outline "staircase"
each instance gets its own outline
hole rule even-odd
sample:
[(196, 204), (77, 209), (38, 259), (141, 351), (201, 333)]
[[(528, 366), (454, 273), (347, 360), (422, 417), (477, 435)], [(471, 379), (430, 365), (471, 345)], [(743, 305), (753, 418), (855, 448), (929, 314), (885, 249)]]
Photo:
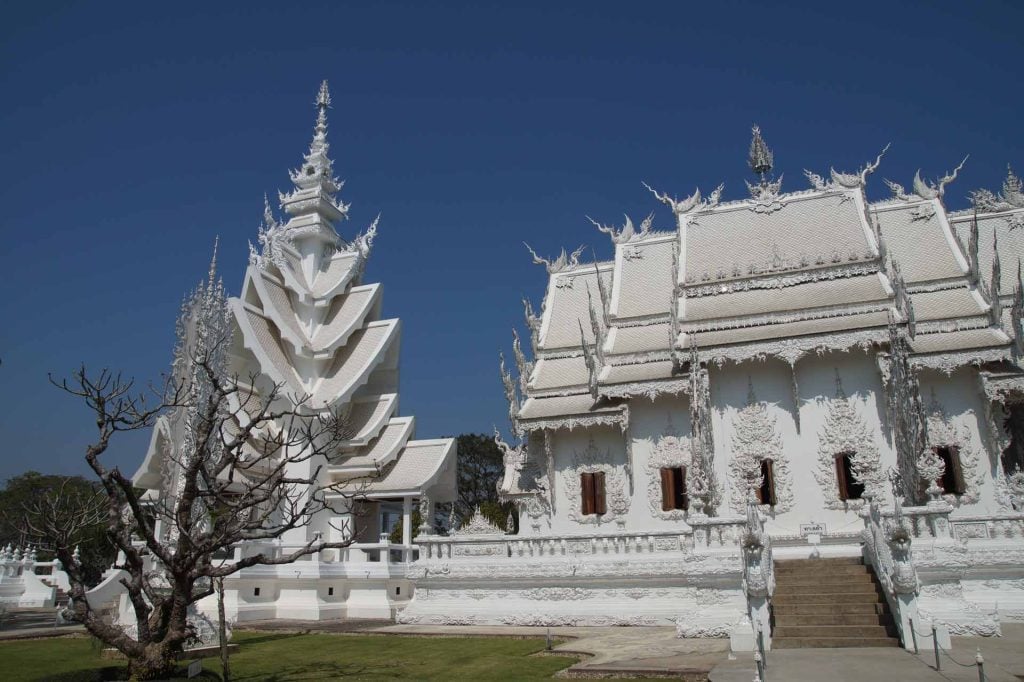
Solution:
[(774, 624), (772, 638), (772, 648), (881, 647), (899, 647), (896, 628), (873, 570), (859, 558), (823, 558), (780, 561), (774, 563), (776, 584), (773, 600)]

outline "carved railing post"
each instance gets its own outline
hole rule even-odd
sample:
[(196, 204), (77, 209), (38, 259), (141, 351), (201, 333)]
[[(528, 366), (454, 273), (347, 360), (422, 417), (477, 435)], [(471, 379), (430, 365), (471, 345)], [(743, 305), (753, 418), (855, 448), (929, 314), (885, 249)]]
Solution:
[(748, 605), (748, 611), (753, 630), (752, 635), (756, 642), (759, 635), (763, 637), (764, 647), (770, 649), (771, 641), (770, 616), (770, 600), (774, 590), (774, 568), (770, 539), (764, 529), (764, 523), (753, 488), (748, 488), (746, 522), (741, 544), (744, 566), (743, 582)]

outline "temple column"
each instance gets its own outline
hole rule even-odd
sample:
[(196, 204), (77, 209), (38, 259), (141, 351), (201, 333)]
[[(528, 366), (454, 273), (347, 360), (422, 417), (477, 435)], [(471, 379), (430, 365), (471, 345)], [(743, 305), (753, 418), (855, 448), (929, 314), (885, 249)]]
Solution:
[(403, 526), (402, 539), (402, 543), (404, 547), (402, 553), (404, 562), (409, 562), (409, 546), (412, 542), (412, 496), (405, 496), (403, 499), (403, 515), (402, 520)]

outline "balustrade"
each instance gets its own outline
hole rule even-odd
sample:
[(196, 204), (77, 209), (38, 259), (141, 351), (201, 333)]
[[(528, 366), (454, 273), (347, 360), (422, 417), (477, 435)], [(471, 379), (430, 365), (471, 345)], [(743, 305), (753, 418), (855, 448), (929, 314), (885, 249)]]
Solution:
[(497, 534), (486, 534), (439, 536), (422, 536), (417, 539), (422, 559), (429, 560), (449, 559), (455, 557), (481, 557), (513, 560), (584, 555), (595, 557), (650, 554), (673, 552), (709, 553), (738, 551), (744, 521), (743, 517), (727, 517), (711, 518), (689, 519), (689, 528), (680, 530), (596, 532), (585, 534), (530, 536), (513, 536)]

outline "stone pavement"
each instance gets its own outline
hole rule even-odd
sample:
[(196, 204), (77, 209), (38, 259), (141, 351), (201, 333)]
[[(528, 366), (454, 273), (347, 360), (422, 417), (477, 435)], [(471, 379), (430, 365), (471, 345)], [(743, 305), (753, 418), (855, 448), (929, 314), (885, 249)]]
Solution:
[(85, 627), (75, 624), (68, 624), (56, 626), (56, 608), (9, 608), (6, 617), (0, 626), (0, 640), (35, 638), (61, 636), (85, 632)]
[[(890, 680), (902, 682), (977, 682), (979, 678), (974, 655), (979, 648), (984, 658), (984, 668), (987, 682), (1019, 682), (1024, 679), (1024, 624), (1003, 623), (1003, 637), (952, 637), (952, 649), (946, 654), (940, 653), (940, 670), (935, 669), (934, 649), (922, 649), (917, 656), (898, 648), (793, 649), (769, 651), (765, 682), (783, 681), (836, 682), (859, 680)], [(732, 660), (724, 661), (713, 668), (709, 677), (710, 682), (752, 682), (756, 666), (751, 655), (741, 655)]]
[(445, 626), (393, 625), (366, 631), (381, 634), (415, 636), (480, 636), (545, 637), (548, 633), (557, 640), (553, 648), (554, 653), (570, 655), (581, 654), (581, 660), (566, 671), (569, 676), (660, 676), (693, 681), (703, 681), (714, 666), (728, 657), (728, 639), (677, 639), (674, 627), (552, 627), (500, 626)]

